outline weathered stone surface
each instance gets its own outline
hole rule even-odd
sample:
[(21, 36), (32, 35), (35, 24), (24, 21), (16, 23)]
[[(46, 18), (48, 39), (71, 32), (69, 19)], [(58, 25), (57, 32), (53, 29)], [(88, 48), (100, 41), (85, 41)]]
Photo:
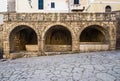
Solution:
[[(23, 14), (19, 13), (8, 13), (10, 14), (5, 14), (4, 21), (41, 21), (39, 22), (48, 21), (46, 22), (53, 21), (59, 21), (63, 22), (68, 21), (114, 21), (116, 20), (115, 13), (97, 13), (99, 14), (95, 13), (97, 14), (93, 13), (73, 13), (75, 14), (71, 13), (39, 13), (41, 14), (33, 13), (21, 13)], [(99, 16), (100, 14), (101, 16), (101, 17)]]
[[(120, 79), (120, 67), (119, 62), (115, 62), (118, 61), (120, 61), (120, 51), (106, 51), (108, 52), (104, 52), (86, 53), (81, 53), (62, 55), (46, 56), (27, 58), (23, 58), (12, 60), (0, 61), (0, 81), (119, 81)], [(95, 60), (89, 60), (89, 62), (85, 63), (84, 64), (85, 59), (93, 59), (93, 57), (97, 59)], [(105, 57), (109, 62), (100, 64), (102, 63), (101, 62)], [(101, 61), (96, 61), (98, 59)], [(95, 64), (92, 64), (93, 63)]]
[[(25, 46), (29, 41), (33, 46), (33, 39), (32, 41), (33, 38), (36, 46), (37, 44), (38, 50), (36, 47), (39, 56), (40, 55), (45, 55), (46, 51), (47, 52), (46, 48), (48, 44), (46, 44), (46, 40), (47, 35), (50, 35), (48, 39), (51, 45), (51, 41), (49, 39), (54, 39), (53, 42), (57, 41), (58, 44), (55, 45), (57, 45), (65, 40), (70, 40), (70, 43), (60, 44), (63, 45), (71, 45), (68, 47), (69, 46), (63, 47), (56, 47), (55, 48), (53, 43), (53, 47), (51, 46), (50, 46), (51, 50), (49, 51), (54, 52), (54, 48), (58, 49), (60, 49), (56, 51), (59, 52), (57, 51), (61, 52), (63, 51), (67, 52), (69, 51), (73, 53), (78, 52), (88, 52), (93, 51), (110, 50), (114, 50), (116, 47), (116, 28), (117, 30), (116, 23), (117, 25), (115, 13), (38, 13), (8, 13), (4, 14), (4, 22), (2, 26), (2, 32), (1, 30), (2, 36), (3, 38), (0, 37), (1, 40), (3, 40), (0, 45), (3, 47), (1, 47), (4, 51), (4, 53), (6, 58), (10, 58), (10, 53), (25, 51), (26, 51)], [(90, 33), (90, 37), (88, 38), (92, 37), (100, 43), (94, 43), (90, 42), (91, 40), (92, 39), (87, 39), (90, 40), (86, 42), (84, 47), (82, 48), (80, 45), (82, 44), (80, 36), (81, 36), (81, 34), (84, 30), (87, 31), (88, 31), (88, 30), (85, 29), (90, 27), (91, 32), (88, 32), (86, 35)], [(69, 32), (70, 33), (65, 33), (57, 34), (56, 31), (59, 32), (61, 32), (61, 30), (65, 32)], [(96, 29), (96, 30), (99, 31), (94, 34), (93, 32), (91, 35), (92, 30), (93, 30)], [(88, 50), (88, 42), (94, 46), (90, 46)], [(98, 47), (93, 45), (98, 44), (100, 46)], [(48, 31), (54, 33), (47, 34)], [(70, 36), (70, 39), (66, 38), (66, 36)], [(106, 37), (104, 39), (104, 41), (101, 40), (103, 40), (102, 36)], [(57, 26), (62, 26), (57, 29), (56, 25)], [(106, 47), (102, 46), (103, 44), (107, 45)], [(96, 34), (99, 32), (101, 32), (98, 35)], [(36, 38), (35, 36), (34, 34), (36, 34)], [(95, 42), (97, 41), (92, 41)], [(32, 34), (31, 32), (32, 30)]]
[(115, 77), (109, 74), (105, 73), (98, 73), (97, 72), (96, 77), (104, 81), (115, 81)]

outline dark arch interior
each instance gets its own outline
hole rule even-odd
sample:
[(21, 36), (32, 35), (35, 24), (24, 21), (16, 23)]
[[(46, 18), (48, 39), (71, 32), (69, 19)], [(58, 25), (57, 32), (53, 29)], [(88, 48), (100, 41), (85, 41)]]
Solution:
[(105, 43), (106, 42), (106, 38), (103, 32), (103, 30), (99, 29), (98, 25), (97, 27), (95, 26), (91, 26), (89, 27), (88, 27), (82, 31), (81, 35), (80, 36), (80, 42), (104, 42)]
[(25, 45), (36, 45), (38, 43), (37, 40), (37, 35), (33, 29), (29, 27), (25, 26), (19, 26), (17, 27), (11, 32), (10, 37), (10, 52), (26, 51)]
[(50, 45), (71, 45), (72, 44), (72, 40), (71, 33), (69, 32), (70, 31), (65, 28), (65, 27), (58, 25), (56, 26), (54, 26), (49, 29), (46, 33), (45, 38), (45, 44)]

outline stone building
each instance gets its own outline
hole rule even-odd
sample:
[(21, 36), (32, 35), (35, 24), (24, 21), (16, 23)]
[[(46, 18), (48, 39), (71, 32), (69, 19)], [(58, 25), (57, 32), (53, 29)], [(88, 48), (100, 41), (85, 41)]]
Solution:
[[(83, 3), (81, 3), (77, 0), (73, 1), (74, 0), (65, 0), (61, 3), (57, 0), (44, 0), (45, 1), (50, 1), (45, 3), (43, 6), (43, 0), (28, 0), (24, 0), (23, 4), (22, 0), (9, 0), (8, 5), (8, 13), (4, 13), (3, 23), (0, 27), (0, 36), (1, 34), (0, 41), (0, 46), (5, 58), (14, 58), (24, 56), (34, 56), (54, 54), (68, 53), (85, 52), (98, 51), (111, 50), (115, 50), (116, 48), (116, 38), (119, 34), (120, 33), (116, 33), (118, 26), (119, 21), (118, 23), (120, 13), (118, 12), (110, 12), (112, 11), (108, 9), (109, 13), (84, 13), (84, 11), (86, 8), (87, 4), (89, 4), (89, 0), (79, 0)], [(57, 9), (57, 5), (56, 4), (60, 5), (63, 4), (63, 7), (61, 7)], [(70, 5), (73, 4), (74, 2), (74, 5)]]

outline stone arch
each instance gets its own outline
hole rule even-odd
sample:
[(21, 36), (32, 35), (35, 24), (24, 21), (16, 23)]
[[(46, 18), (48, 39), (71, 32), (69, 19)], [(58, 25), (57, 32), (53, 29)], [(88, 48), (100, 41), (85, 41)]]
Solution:
[(91, 25), (89, 26), (88, 26), (83, 29), (82, 30), (79, 37), (80, 47), (80, 51), (83, 52), (98, 51), (105, 50), (109, 50), (110, 42), (109, 32), (103, 27), (98, 25)]
[(6, 40), (9, 40), (9, 36), (13, 29), (14, 30), (16, 27), (21, 26), (26, 26), (34, 30), (36, 33), (38, 37), (38, 38), (39, 40), (39, 36), (38, 36), (39, 32), (37, 28), (35, 27), (33, 27), (35, 26), (30, 23), (14, 23), (8, 26), (10, 27), (6, 30), (8, 33), (7, 32), (8, 36)]
[[(103, 24), (96, 22), (91, 22), (93, 23), (88, 23), (86, 24), (79, 30), (78, 35), (79, 36), (80, 36), (83, 30), (88, 27), (94, 26), (103, 33), (104, 33), (105, 37), (106, 36), (108, 42), (110, 39), (110, 32), (107, 30), (109, 30), (108, 27), (110, 25), (104, 24)], [(79, 37), (78, 37), (78, 38), (79, 38)]]
[[(83, 29), (82, 30), (80, 34), (79, 38), (81, 42), (104, 42), (108, 43), (109, 41), (109, 33), (106, 29), (101, 26), (97, 25), (92, 25), (88, 26)], [(82, 39), (83, 38), (85, 39)], [(96, 39), (95, 40), (95, 38), (96, 38)], [(87, 41), (87, 39), (88, 39), (88, 40)]]
[(45, 40), (45, 51), (48, 51), (53, 52), (54, 51), (59, 52), (68, 51), (72, 51), (72, 37), (71, 33), (68, 28), (65, 27), (61, 25), (55, 25), (51, 27), (45, 32), (44, 38)]
[[(9, 42), (10, 52), (15, 52), (24, 51), (28, 50), (26, 51), (36, 51), (39, 49), (34, 49), (36, 46), (37, 48), (38, 42), (38, 37), (36, 32), (32, 27), (25, 25), (20, 25), (15, 27), (13, 28), (15, 29), (12, 29), (9, 35)], [(33, 49), (30, 49), (30, 46), (33, 46), (35, 46), (31, 48)], [(28, 48), (29, 45), (29, 50)]]
[(74, 32), (72, 29), (65, 24), (61, 23), (54, 23), (56, 24), (51, 24), (46, 27), (42, 34), (42, 38), (44, 41), (45, 35), (45, 34), (51, 27), (59, 25), (64, 27), (70, 31), (72, 38), (73, 39), (75, 37)]
[[(85, 27), (84, 29), (82, 29), (82, 31), (80, 32), (80, 36), (79, 39), (82, 38), (81, 35), (87, 35), (91, 37), (93, 36), (93, 37), (98, 37), (98, 40), (97, 39), (94, 40), (91, 39), (91, 42), (109, 42), (109, 32), (107, 30), (102, 27), (98, 25), (90, 25), (90, 26)], [(100, 39), (98, 36), (104, 37)], [(90, 42), (90, 40), (87, 41), (87, 40), (85, 42), (88, 42), (89, 41)], [(93, 35), (94, 34), (94, 36)], [(97, 35), (99, 35), (97, 36)], [(90, 39), (90, 38), (88, 37)], [(83, 40), (82, 40), (83, 41)]]

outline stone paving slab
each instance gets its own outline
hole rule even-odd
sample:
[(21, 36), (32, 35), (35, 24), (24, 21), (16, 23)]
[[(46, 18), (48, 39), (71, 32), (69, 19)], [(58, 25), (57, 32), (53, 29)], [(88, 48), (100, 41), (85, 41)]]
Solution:
[(120, 51), (107, 51), (105, 52), (98, 52), (88, 53), (70, 54), (61, 55), (45, 56), (28, 58), (22, 58), (13, 60), (1, 61), (0, 62), (0, 81), (120, 81)]

